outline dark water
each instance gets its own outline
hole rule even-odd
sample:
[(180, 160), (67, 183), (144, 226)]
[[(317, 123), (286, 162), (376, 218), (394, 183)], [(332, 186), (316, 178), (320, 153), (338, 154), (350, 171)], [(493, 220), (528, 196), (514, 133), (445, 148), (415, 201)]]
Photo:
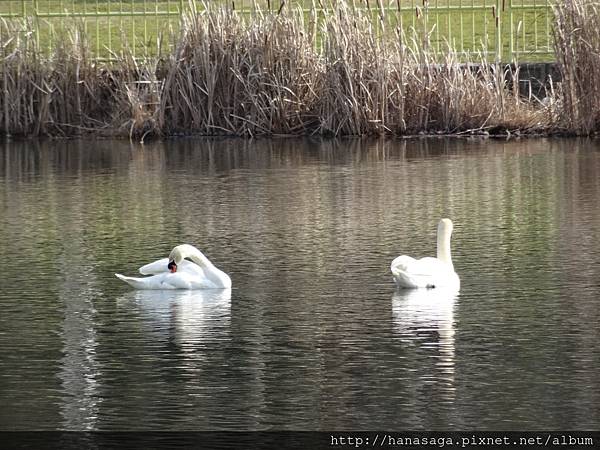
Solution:
[[(386, 141), (181, 141), (138, 146), (123, 142), (8, 142), (0, 146), (0, 429), (152, 430), (509, 429), (600, 429), (600, 142), (542, 139), (509, 142), (454, 140)], [(114, 277), (114, 271), (134, 276), (139, 266), (167, 255), (174, 245), (185, 242), (196, 245), (234, 280), (231, 293), (134, 291)], [(436, 222), (446, 215), (454, 220), (453, 259), (463, 285), (457, 298), (442, 291), (395, 292), (388, 265), (397, 254), (434, 255)]]

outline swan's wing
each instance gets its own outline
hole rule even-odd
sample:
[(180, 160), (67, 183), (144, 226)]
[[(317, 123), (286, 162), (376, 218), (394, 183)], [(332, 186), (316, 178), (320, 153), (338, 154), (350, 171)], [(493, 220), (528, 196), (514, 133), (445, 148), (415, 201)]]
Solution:
[(414, 274), (413, 272), (417, 261), (416, 259), (405, 255), (401, 255), (393, 260), (390, 267), (394, 280), (398, 286), (409, 288), (421, 287), (420, 282)]
[(173, 273), (167, 272), (143, 278), (128, 277), (120, 274), (114, 274), (120, 279), (136, 289), (145, 290), (190, 289), (194, 288), (190, 280), (191, 276), (189, 274), (181, 273)]
[(392, 273), (396, 269), (404, 270), (404, 268), (408, 267), (416, 261), (418, 261), (416, 259), (406, 255), (401, 255), (394, 259), (391, 264), (390, 269), (391, 267)]
[(392, 271), (395, 269), (411, 274), (418, 275), (431, 275), (449, 270), (449, 266), (445, 263), (437, 258), (430, 257), (426, 257), (419, 259), (415, 259), (404, 255), (395, 259), (392, 263)]
[(204, 269), (197, 264), (191, 261), (187, 260), (183, 260), (178, 266), (177, 272), (185, 273), (192, 276), (196, 278), (204, 278), (205, 274)]
[(145, 265), (139, 268), (140, 274), (145, 275), (152, 275), (162, 273), (169, 272), (168, 266), (169, 260), (168, 258), (163, 258), (153, 262)]
[(402, 255), (394, 260), (391, 265), (391, 270), (395, 281), (401, 287), (413, 288), (424, 287), (434, 287), (440, 283), (445, 284), (456, 276), (451, 268), (445, 263), (437, 258), (427, 257), (418, 260), (408, 256)]
[[(154, 275), (164, 273), (170, 273), (168, 268), (169, 258), (163, 258), (156, 261), (145, 265), (139, 268), (139, 272), (143, 275)], [(178, 266), (178, 272), (183, 271), (192, 274), (196, 276), (205, 276), (202, 268), (193, 262), (187, 260), (183, 260)]]
[(164, 276), (165, 274), (159, 274), (145, 278), (141, 278), (129, 277), (119, 274), (114, 275), (131, 286), (136, 289), (145, 290), (172, 289), (176, 289), (176, 287), (169, 283), (165, 283)]

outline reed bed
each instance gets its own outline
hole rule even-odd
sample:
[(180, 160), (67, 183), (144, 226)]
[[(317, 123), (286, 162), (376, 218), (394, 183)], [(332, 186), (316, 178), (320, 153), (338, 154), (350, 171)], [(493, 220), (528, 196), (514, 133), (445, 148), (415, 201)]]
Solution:
[(590, 134), (600, 131), (600, 5), (597, 1), (585, 0), (564, 0), (555, 6), (555, 15), (554, 38), (555, 52), (562, 76), (561, 115), (561, 122), (565, 129), (576, 134)]
[(140, 119), (138, 87), (132, 90), (131, 86), (136, 86), (150, 76), (150, 66), (139, 68), (131, 58), (123, 57), (117, 67), (104, 67), (99, 65), (89, 52), (85, 36), (79, 29), (74, 29), (64, 38), (50, 57), (45, 57), (36, 47), (30, 33), (22, 34), (3, 23), (0, 28), (2, 66), (0, 71), (2, 95), (0, 105), (0, 133), (7, 135), (36, 136), (74, 136), (90, 132), (114, 136), (126, 134), (125, 126), (131, 124), (136, 133), (143, 132), (148, 125)]
[(71, 136), (89, 133), (140, 138), (184, 134), (257, 136), (264, 135), (409, 135), (421, 133), (450, 134), (489, 132), (494, 133), (537, 133), (563, 129), (567, 115), (556, 106), (571, 103), (552, 98), (547, 103), (520, 96), (517, 89), (518, 72), (491, 62), (481, 55), (471, 55), (476, 64), (462, 64), (458, 54), (449, 47), (443, 54), (431, 52), (427, 34), (414, 32), (408, 36), (382, 17), (377, 30), (371, 17), (340, 2), (318, 20), (316, 8), (309, 14), (285, 7), (278, 11), (245, 17), (229, 9), (212, 8), (185, 17), (174, 51), (139, 62), (125, 49), (113, 63), (100, 64), (90, 56), (84, 33), (74, 28), (51, 55), (43, 57), (30, 33), (19, 33), (6, 24), (0, 24), (1, 70), (0, 135)]
[(230, 134), (251, 136), (261, 134), (302, 134), (310, 132), (315, 118), (312, 110), (319, 93), (318, 86), (322, 64), (313, 48), (314, 37), (307, 34), (302, 13), (281, 15), (274, 14), (258, 15), (249, 21), (231, 10), (217, 9), (201, 14), (194, 14), (184, 21), (182, 35), (174, 52), (169, 58), (158, 119), (163, 133), (186, 132), (206, 134)]
[(370, 19), (343, 10), (341, 5), (342, 13), (325, 22), (326, 39), (323, 54), (325, 70), (325, 82), (319, 104), (318, 115), (321, 121), (320, 131), (336, 134), (390, 134), (399, 135), (421, 133), (451, 134), (490, 130), (494, 132), (516, 130), (527, 132), (546, 130), (551, 126), (551, 118), (544, 108), (520, 97), (517, 91), (518, 74), (490, 62), (481, 55), (471, 55), (478, 64), (462, 64), (458, 54), (449, 47), (443, 55), (430, 50), (427, 35), (423, 36), (414, 33), (408, 36), (397, 29), (386, 38), (378, 38)]

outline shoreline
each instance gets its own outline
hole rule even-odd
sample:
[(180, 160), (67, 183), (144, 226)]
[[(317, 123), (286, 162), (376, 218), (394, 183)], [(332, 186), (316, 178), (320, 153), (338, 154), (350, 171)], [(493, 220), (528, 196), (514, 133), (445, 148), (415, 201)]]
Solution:
[(250, 137), (246, 136), (223, 134), (216, 134), (180, 133), (162, 136), (154, 136), (144, 139), (137, 139), (122, 135), (92, 132), (81, 134), (65, 136), (61, 135), (0, 135), (0, 143), (35, 141), (116, 141), (129, 142), (142, 145), (148, 143), (171, 142), (183, 140), (242, 140), (246, 141), (259, 140), (321, 140), (325, 141), (348, 140), (392, 140), (461, 139), (498, 140), (511, 141), (523, 139), (543, 139), (547, 138), (564, 139), (579, 139), (583, 138), (594, 139), (600, 138), (600, 132), (595, 132), (585, 135), (562, 131), (542, 132), (529, 132), (521, 133), (517, 132), (495, 133), (466, 132), (450, 133), (423, 133), (400, 135), (347, 135), (329, 136), (309, 134), (304, 135), (264, 134)]

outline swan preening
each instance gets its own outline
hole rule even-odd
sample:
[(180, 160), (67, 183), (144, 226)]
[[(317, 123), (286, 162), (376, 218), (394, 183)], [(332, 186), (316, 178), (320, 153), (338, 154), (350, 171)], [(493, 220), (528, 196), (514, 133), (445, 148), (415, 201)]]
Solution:
[[(215, 267), (205, 255), (190, 244), (183, 244), (173, 248), (168, 258), (164, 258), (143, 266), (138, 270), (143, 275), (152, 275), (144, 278), (129, 277), (119, 274), (114, 274), (120, 279), (137, 289), (149, 289), (153, 290), (172, 289), (224, 289), (231, 288), (231, 279), (227, 274)], [(191, 261), (186, 260), (188, 257)]]
[(452, 221), (446, 218), (439, 221), (437, 233), (437, 258), (425, 257), (420, 259), (416, 259), (405, 255), (400, 256), (394, 259), (391, 264), (391, 270), (395, 281), (398, 287), (405, 288), (432, 288), (436, 287), (453, 288), (458, 289), (460, 286), (460, 280), (454, 269), (451, 258), (451, 251), (450, 242), (453, 226)]

